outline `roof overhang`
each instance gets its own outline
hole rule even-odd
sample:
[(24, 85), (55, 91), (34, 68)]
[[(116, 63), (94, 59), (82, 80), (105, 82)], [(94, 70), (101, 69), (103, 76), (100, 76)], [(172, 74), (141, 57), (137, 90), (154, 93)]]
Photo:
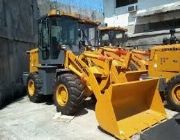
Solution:
[(116, 31), (127, 32), (128, 30), (124, 28), (120, 27), (99, 27), (99, 30), (102, 31)]
[(165, 5), (152, 8), (147, 10), (143, 10), (136, 14), (138, 15), (135, 16), (140, 17), (151, 16), (156, 14), (160, 14), (163, 13), (176, 11), (180, 10), (180, 2), (176, 2), (169, 4)]

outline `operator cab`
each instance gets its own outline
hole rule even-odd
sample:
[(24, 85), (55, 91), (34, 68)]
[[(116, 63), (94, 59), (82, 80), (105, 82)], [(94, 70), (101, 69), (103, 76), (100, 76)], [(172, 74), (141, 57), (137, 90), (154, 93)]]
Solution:
[[(53, 65), (58, 64), (62, 64), (64, 63), (65, 49), (69, 49), (76, 54), (77, 54), (81, 53), (85, 46), (88, 45), (95, 45), (95, 42), (92, 41), (97, 39), (94, 39), (97, 37), (96, 32), (98, 24), (92, 21), (89, 21), (83, 20), (79, 17), (68, 14), (66, 14), (58, 10), (51, 10), (49, 14), (43, 17), (38, 21), (39, 27), (38, 29), (39, 33), (39, 55), (39, 60), (41, 64), (51, 64)], [(86, 42), (84, 43), (81, 42)]]
[(90, 21), (80, 21), (79, 24), (79, 35), (80, 39), (79, 43), (80, 49), (84, 49), (84, 47), (97, 47), (98, 45), (98, 24)]
[(99, 32), (100, 42), (100, 46), (118, 46), (116, 47), (124, 45), (125, 41), (126, 41), (127, 37), (125, 33), (127, 32), (127, 29), (126, 29), (119, 27), (99, 27), (99, 30), (100, 34)]

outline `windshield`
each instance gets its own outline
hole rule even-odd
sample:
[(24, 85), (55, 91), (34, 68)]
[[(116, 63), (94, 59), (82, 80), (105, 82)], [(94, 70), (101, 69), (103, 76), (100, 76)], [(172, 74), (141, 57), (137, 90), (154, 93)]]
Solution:
[(123, 37), (123, 33), (121, 32), (115, 32), (115, 39), (122, 39)]
[(97, 26), (92, 25), (90, 24), (86, 24), (88, 23), (84, 24), (80, 23), (79, 26), (80, 31), (81, 29), (81, 35), (78, 36), (81, 36), (81, 41), (83, 41), (85, 45), (92, 46), (96, 46), (98, 45), (97, 36)]
[(124, 36), (124, 32), (118, 31), (101, 31), (100, 37), (100, 41), (101, 45), (121, 45), (123, 42)]
[(60, 17), (62, 18), (55, 18), (51, 20), (51, 40), (52, 44), (67, 45), (71, 46), (75, 44), (76, 44), (77, 36), (77, 21), (70, 18), (64, 17)]

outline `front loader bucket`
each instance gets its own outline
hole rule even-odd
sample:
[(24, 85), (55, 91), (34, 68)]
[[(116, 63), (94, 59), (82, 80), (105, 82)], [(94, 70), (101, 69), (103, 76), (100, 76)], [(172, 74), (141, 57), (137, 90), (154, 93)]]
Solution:
[(98, 121), (101, 128), (111, 134), (120, 139), (125, 140), (123, 139), (128, 139), (135, 134), (140, 133), (144, 130), (149, 128), (165, 119), (166, 119), (166, 115), (164, 107), (158, 91), (157, 92), (157, 87), (158, 79), (147, 79), (149, 80), (137, 81), (129, 82), (121, 84), (113, 84), (109, 87), (105, 93), (98, 97), (96, 107), (96, 116)]

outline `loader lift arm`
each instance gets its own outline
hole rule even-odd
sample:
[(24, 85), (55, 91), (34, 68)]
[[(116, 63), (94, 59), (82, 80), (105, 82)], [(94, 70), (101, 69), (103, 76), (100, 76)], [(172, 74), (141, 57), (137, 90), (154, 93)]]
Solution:
[[(163, 105), (160, 97), (158, 92), (156, 88), (157, 87), (158, 79), (148, 79), (140, 81), (139, 79), (142, 73), (146, 71), (136, 72), (126, 72), (122, 71), (121, 66), (116, 61), (109, 57), (103, 56), (101, 54), (87, 51), (83, 53), (79, 56), (74, 55), (71, 51), (67, 51), (66, 54), (65, 67), (70, 70), (77, 75), (82, 79), (87, 87), (95, 96), (97, 100), (95, 111), (97, 120), (101, 128), (110, 133), (116, 137), (123, 140), (128, 139), (133, 135), (142, 131), (157, 123), (158, 123), (165, 119), (166, 117)], [(142, 90), (142, 86), (144, 87)]]
[(136, 71), (134, 70), (138, 71), (136, 70), (144, 71), (148, 69), (148, 63), (149, 55), (150, 55), (149, 53), (145, 51), (131, 50), (131, 51), (121, 48), (114, 48), (102, 47), (97, 51), (100, 53), (106, 56), (112, 57), (114, 59), (120, 61), (123, 68), (127, 70)]
[[(132, 70), (146, 70), (148, 69), (148, 60), (150, 56), (150, 54), (149, 53), (144, 51), (132, 50), (132, 56), (130, 62), (130, 68)], [(131, 67), (132, 64), (134, 67), (135, 68), (133, 69), (133, 67)]]

